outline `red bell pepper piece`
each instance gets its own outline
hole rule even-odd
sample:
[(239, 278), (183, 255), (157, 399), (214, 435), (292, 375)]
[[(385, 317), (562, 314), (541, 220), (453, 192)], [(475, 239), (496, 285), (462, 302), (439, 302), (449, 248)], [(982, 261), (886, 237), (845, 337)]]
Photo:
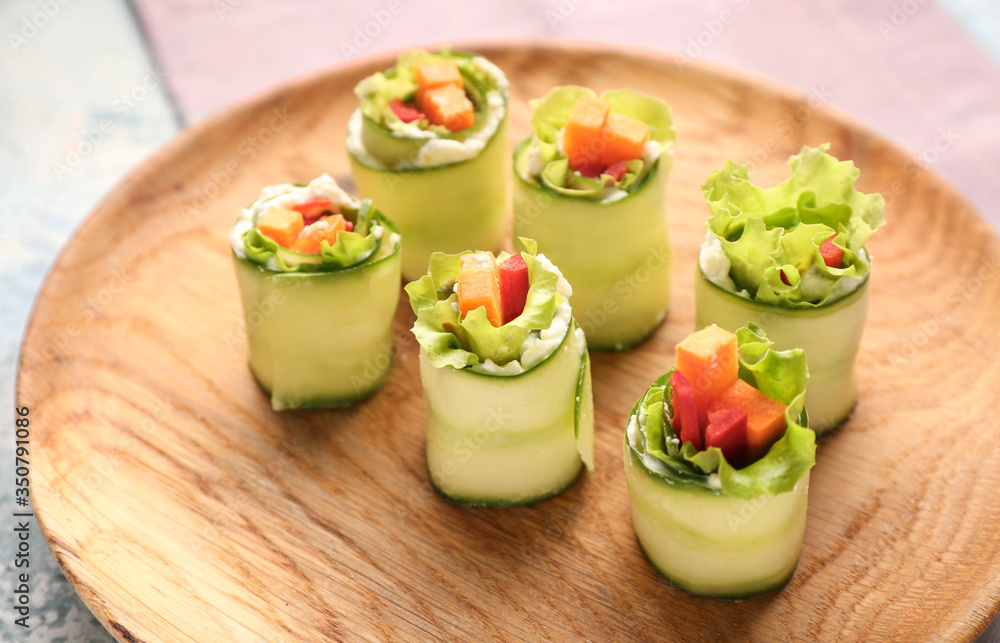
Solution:
[(691, 442), (698, 451), (703, 450), (703, 442), (692, 387), (688, 379), (679, 371), (675, 370), (670, 378), (672, 390), (673, 422), (673, 427), (679, 438), (682, 445), (686, 442)]
[(748, 433), (747, 429), (748, 413), (740, 407), (720, 400), (715, 400), (708, 406), (708, 424), (706, 428), (705, 437), (706, 448), (714, 446), (720, 448), (728, 463), (736, 468), (741, 468), (746, 462), (748, 447)]
[(620, 161), (607, 167), (602, 173), (612, 176), (617, 181), (621, 181), (621, 180), (627, 172), (626, 161)]
[(400, 98), (395, 98), (389, 101), (389, 107), (399, 119), (406, 123), (424, 119), (426, 118), (414, 105), (404, 104)]
[(514, 254), (502, 262), (499, 267), (499, 274), (500, 292), (504, 323), (508, 322), (521, 315), (524, 309), (528, 292), (530, 286), (527, 266), (521, 254)]
[(326, 212), (334, 213), (331, 201), (329, 199), (320, 197), (321, 198), (313, 198), (291, 207), (291, 209), (302, 214), (306, 224), (309, 225), (317, 220)]
[(820, 253), (826, 265), (831, 268), (842, 268), (843, 250), (834, 244), (833, 241), (838, 234), (834, 234), (823, 242), (820, 247)]

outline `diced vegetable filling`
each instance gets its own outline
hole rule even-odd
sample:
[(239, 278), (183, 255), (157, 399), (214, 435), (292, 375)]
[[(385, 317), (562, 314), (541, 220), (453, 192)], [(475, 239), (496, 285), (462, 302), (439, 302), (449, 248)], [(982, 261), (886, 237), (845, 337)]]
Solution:
[(337, 215), (323, 217), (304, 228), (291, 248), (293, 251), (312, 254), (319, 253), (321, 249), (321, 244), (324, 240), (330, 245), (335, 244), (339, 232), (346, 229), (346, 221), (342, 215)]
[(468, 313), (481, 307), (485, 309), (487, 318), (493, 326), (498, 327), (518, 317), (524, 311), (529, 285), (528, 269), (521, 254), (512, 255), (499, 264), (491, 252), (479, 252), (462, 256), (458, 279), (455, 291), (463, 320)]
[(831, 268), (842, 269), (842, 265), (844, 250), (833, 243), (837, 235), (835, 234), (823, 241), (820, 247), (820, 253), (826, 265)]
[(260, 234), (267, 236), (283, 247), (290, 248), (304, 227), (303, 214), (295, 210), (279, 209), (275, 208), (267, 211), (260, 216), (257, 223), (257, 228)]
[(601, 163), (602, 148), (601, 133), (610, 110), (609, 103), (584, 93), (576, 102), (564, 126), (563, 145), (571, 168), (587, 176), (598, 176), (604, 167)]
[(418, 62), (414, 64), (414, 71), (416, 80), (419, 86), (426, 89), (448, 85), (454, 85), (459, 88), (464, 88), (464, 82), (456, 61), (451, 59), (433, 59)]
[(612, 111), (608, 103), (588, 94), (582, 94), (574, 105), (564, 125), (563, 138), (563, 148), (568, 158), (571, 169), (587, 177), (596, 177), (601, 175), (624, 176), (624, 162), (641, 158), (650, 133), (650, 126), (643, 121)]
[(450, 84), (438, 87), (418, 89), (416, 96), (416, 104), (432, 125), (443, 126), (453, 132), (461, 131), (473, 125), (475, 119), (474, 106), (462, 88)]
[(674, 409), (674, 429), (682, 443), (691, 442), (698, 451), (704, 449), (692, 386), (686, 377), (680, 371), (675, 370), (670, 378), (672, 390), (672, 405)]
[(738, 468), (752, 463), (765, 455), (772, 444), (781, 438), (785, 430), (785, 405), (771, 398), (738, 377), (739, 359), (736, 334), (712, 325), (694, 333), (677, 345), (675, 370), (670, 379), (672, 388), (673, 426), (682, 444), (690, 441), (698, 451), (711, 447), (720, 447), (728, 463)]
[(453, 132), (460, 131), (472, 126), (475, 121), (474, 105), (467, 95), (464, 86), (464, 80), (459, 69), (457, 61), (453, 59), (430, 59), (416, 62), (413, 68), (417, 88), (413, 103), (404, 103), (400, 97), (389, 101), (390, 110), (404, 122), (408, 123), (425, 119), (432, 125), (442, 126)]
[(705, 432), (705, 441), (707, 446), (715, 446), (721, 449), (727, 461), (733, 466), (737, 468), (744, 466), (747, 456), (747, 428), (748, 414), (743, 408), (716, 398), (709, 404)]
[(707, 420), (707, 410), (710, 401), (716, 398), (737, 380), (739, 367), (736, 335), (713, 324), (687, 337), (676, 346), (676, 369), (685, 375), (692, 385), (699, 423), (703, 426)]
[(259, 233), (271, 239), (280, 246), (296, 252), (308, 254), (317, 254), (321, 252), (323, 240), (331, 246), (336, 243), (338, 233), (343, 230), (353, 231), (353, 223), (347, 220), (340, 214), (323, 215), (324, 212), (331, 212), (332, 204), (328, 198), (314, 198), (294, 206), (290, 209), (274, 208), (266, 211), (258, 217), (257, 228)]
[(780, 438), (785, 428), (785, 405), (772, 399), (742, 380), (738, 380), (718, 398), (724, 402), (740, 407), (747, 413), (746, 438), (747, 452), (751, 461), (763, 456), (774, 442)]
[(316, 197), (291, 207), (291, 209), (301, 213), (306, 226), (318, 220), (324, 213), (333, 213), (333, 206), (329, 199), (321, 197)]
[(650, 129), (648, 124), (640, 120), (619, 113), (609, 112), (602, 134), (605, 145), (602, 157), (602, 162), (605, 167), (618, 163), (641, 158), (645, 144), (649, 138)]
[(463, 319), (470, 312), (479, 308), (485, 308), (487, 318), (494, 327), (503, 325), (503, 315), (500, 297), (499, 272), (495, 259), (491, 252), (481, 252), (462, 256), (456, 291), (460, 311)]
[(393, 98), (389, 103), (389, 107), (400, 120), (406, 123), (423, 120), (427, 117), (419, 111), (416, 107), (411, 104), (404, 104), (400, 98)]
[(499, 264), (500, 293), (503, 311), (503, 323), (507, 323), (521, 315), (524, 310), (530, 285), (527, 266), (521, 254), (514, 254)]

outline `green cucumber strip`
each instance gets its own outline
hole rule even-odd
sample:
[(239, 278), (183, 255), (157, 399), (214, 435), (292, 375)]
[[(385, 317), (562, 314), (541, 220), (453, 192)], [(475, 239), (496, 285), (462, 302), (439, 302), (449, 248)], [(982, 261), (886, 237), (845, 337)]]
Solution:
[(627, 436), (624, 441), (626, 479), (634, 525), (640, 545), (656, 570), (682, 589), (695, 595), (723, 599), (739, 599), (780, 589), (793, 574), (800, 552), (805, 526), (809, 477), (807, 472), (791, 492), (771, 496), (766, 494), (754, 499), (741, 499), (677, 484), (652, 474), (641, 462), (642, 455), (630, 447)]
[(507, 160), (506, 118), (494, 136), (477, 157), (456, 163), (428, 168), (414, 168), (397, 171), (373, 168), (349, 154), (354, 180), (360, 194), (378, 204), (379, 208), (399, 226), (404, 240), (402, 276), (407, 281), (416, 280), (426, 272), (430, 256), (434, 251), (457, 253), (471, 249), (500, 251), (506, 232), (507, 185), (505, 168)]
[[(593, 419), (582, 416), (578, 428), (576, 394), (580, 379), (581, 351), (586, 350), (571, 327), (558, 348), (545, 360), (528, 371), (512, 376), (488, 375), (451, 367), (435, 368), (421, 350), (420, 365), (426, 408), (426, 447), (428, 471), (432, 482), (442, 495), (459, 502), (492, 505), (511, 505), (526, 504), (558, 493), (572, 485), (583, 467), (577, 438), (593, 434)], [(585, 384), (582, 395), (587, 396), (590, 388)], [(583, 400), (584, 408), (593, 402)]]
[(751, 321), (760, 326), (774, 344), (776, 350), (803, 348), (806, 354), (810, 377), (804, 401), (811, 427), (819, 436), (832, 431), (848, 419), (855, 406), (858, 396), (855, 362), (866, 321), (869, 298), (869, 282), (867, 278), (854, 292), (831, 304), (805, 309), (763, 304), (747, 299), (718, 286), (705, 277), (699, 267), (695, 279), (696, 329), (715, 323), (731, 332)]
[(643, 341), (653, 334), (666, 317), (669, 300), (673, 249), (669, 234), (664, 197), (670, 155), (665, 153), (651, 170), (645, 182), (624, 198), (609, 203), (568, 197), (551, 191), (525, 178), (524, 165), (528, 139), (520, 144), (514, 154), (514, 237), (535, 238), (539, 250), (558, 266), (573, 287), (572, 303), (575, 317), (587, 336), (590, 350), (625, 350)]
[[(371, 396), (383, 384), (391, 365), (393, 347), (391, 325), (398, 299), (401, 257), (400, 247), (383, 244), (377, 254), (364, 263), (340, 270), (323, 272), (274, 272), (233, 254), (233, 259), (247, 325), (250, 369), (260, 385), (270, 396), (274, 410), (338, 406)], [(397, 230), (391, 221), (377, 215), (387, 234)]]
[[(594, 416), (590, 358), (585, 344), (581, 359), (580, 374), (577, 385), (575, 404), (574, 436), (577, 441), (578, 451), (589, 472), (594, 472)], [(576, 324), (571, 330), (575, 333)]]

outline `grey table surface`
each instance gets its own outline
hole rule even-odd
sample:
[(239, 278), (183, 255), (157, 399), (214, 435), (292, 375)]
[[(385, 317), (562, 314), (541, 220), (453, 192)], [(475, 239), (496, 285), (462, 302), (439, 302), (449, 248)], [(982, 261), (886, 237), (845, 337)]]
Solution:
[[(0, 374), (0, 397), (11, 409), (0, 414), (0, 459), (13, 470), (16, 362), (23, 333), (36, 294), (61, 247), (97, 202), (127, 171), (186, 126), (187, 114), (170, 98), (167, 75), (147, 41), (133, 6), (124, 0), (4, 0), (0, 5), (0, 32), (6, 41), (0, 44), (0, 210)], [(13, 605), (18, 571), (13, 562), (18, 543), (12, 516), (0, 528), (0, 548), (5, 566), (0, 582), (0, 641), (109, 641), (113, 639), (88, 610), (61, 573), (36, 525), (32, 520), (30, 544), (31, 603), (30, 630), (16, 625)], [(970, 45), (1000, 61), (1000, 14), (993, 0), (945, 0), (942, 5), (967, 32)], [(994, 174), (992, 184), (965, 187), (961, 176), (955, 181), (994, 222), (998, 213), (986, 211), (998, 182)], [(0, 479), (0, 509), (15, 511), (12, 472)], [(996, 103), (991, 114), (980, 110), (967, 116), (992, 126), (993, 137), (1000, 128)], [(917, 155), (933, 138), (927, 132), (903, 139)], [(980, 641), (1000, 641), (1000, 627), (995, 621)], [(931, 101), (932, 87), (913, 86), (919, 100)], [(950, 152), (952, 156), (973, 155), (965, 161), (975, 163), (975, 154), (960, 147)], [(950, 112), (952, 119), (962, 119), (961, 104)], [(234, 7), (243, 0), (224, 0)], [(987, 159), (996, 168), (1000, 158)]]

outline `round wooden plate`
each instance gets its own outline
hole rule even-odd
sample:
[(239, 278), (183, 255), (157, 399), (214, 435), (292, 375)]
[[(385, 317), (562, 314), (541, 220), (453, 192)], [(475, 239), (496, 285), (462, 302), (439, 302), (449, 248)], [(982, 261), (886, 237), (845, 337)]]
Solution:
[[(559, 84), (634, 88), (669, 100), (677, 122), (677, 157), (667, 194), (676, 253), (670, 319), (651, 340), (627, 354), (594, 354), (597, 469), (559, 498), (521, 509), (474, 509), (451, 504), (435, 494), (425, 476), (422, 401), (410, 312), (401, 297), (396, 317), (397, 347), (391, 378), (373, 400), (341, 411), (274, 413), (246, 367), (245, 330), (226, 235), (238, 211), (266, 184), (309, 180), (324, 170), (344, 181), (348, 166), (342, 142), (357, 80), (391, 64), (387, 57), (317, 75), (220, 115), (184, 133), (128, 176), (87, 219), (61, 256), (38, 299), (22, 352), (18, 401), (31, 408), (33, 509), (64, 572), (102, 623), (122, 641), (491, 640), (725, 640), (969, 640), (985, 627), (1000, 605), (1000, 534), (998, 413), (1000, 401), (998, 238), (946, 181), (912, 161), (907, 153), (825, 105), (822, 94), (805, 95), (744, 75), (635, 52), (530, 44), (482, 47), (511, 78), (511, 146), (530, 131), (528, 100)], [(750, 162), (756, 179), (770, 183), (787, 176), (787, 156), (823, 141), (862, 169), (860, 188), (887, 196), (889, 224), (873, 238), (872, 306), (860, 358), (861, 400), (852, 421), (821, 446), (813, 475), (805, 543), (796, 575), (779, 594), (735, 603), (692, 598), (664, 582), (645, 560), (634, 538), (622, 468), (622, 431), (630, 407), (651, 381), (672, 365), (674, 344), (693, 329), (692, 279), (707, 212), (699, 184), (729, 158)]]

